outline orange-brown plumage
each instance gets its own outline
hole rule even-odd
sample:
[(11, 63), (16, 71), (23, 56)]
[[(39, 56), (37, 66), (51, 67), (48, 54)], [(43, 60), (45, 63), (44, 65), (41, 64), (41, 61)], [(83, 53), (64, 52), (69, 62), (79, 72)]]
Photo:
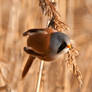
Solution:
[[(24, 51), (31, 55), (31, 58), (34, 57), (37, 57), (43, 60), (48, 61), (52, 61), (58, 58), (56, 57), (59, 56), (63, 50), (69, 47), (70, 43), (69, 37), (65, 34), (60, 32), (56, 32), (56, 31), (50, 28), (45, 28), (43, 29), (32, 29), (25, 32), (24, 33), (23, 35), (26, 36), (28, 35), (27, 43), (27, 47), (24, 47)], [(23, 78), (24, 77), (29, 69), (29, 65), (31, 68), (31, 63), (32, 63), (34, 59), (30, 59), (30, 58), (29, 58), (25, 67), (24, 66), (23, 76), (24, 74)], [(27, 64), (29, 64), (28, 67), (27, 69)]]

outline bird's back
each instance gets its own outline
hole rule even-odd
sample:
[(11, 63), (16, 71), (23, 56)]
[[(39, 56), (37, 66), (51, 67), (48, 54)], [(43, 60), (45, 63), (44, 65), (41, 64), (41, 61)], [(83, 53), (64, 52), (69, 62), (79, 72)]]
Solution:
[(36, 52), (45, 53), (46, 52), (48, 48), (50, 43), (49, 44), (50, 36), (49, 34), (44, 34), (38, 33), (40, 34), (36, 34), (31, 36), (30, 35), (27, 41), (27, 44), (28, 46), (33, 48)]

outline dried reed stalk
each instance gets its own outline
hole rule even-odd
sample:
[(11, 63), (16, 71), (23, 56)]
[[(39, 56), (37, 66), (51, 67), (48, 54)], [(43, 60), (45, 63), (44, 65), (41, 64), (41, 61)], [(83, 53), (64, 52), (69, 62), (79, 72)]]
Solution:
[[(62, 31), (61, 32), (63, 31), (70, 30), (70, 28), (60, 20), (60, 15), (57, 11), (52, 1), (51, 3), (49, 0), (40, 0), (40, 5), (44, 14), (48, 16), (50, 20), (50, 24), (48, 25), (50, 26), (58, 31)], [(72, 47), (67, 53), (65, 57), (65, 61), (67, 61), (68, 66), (70, 66), (74, 76), (76, 76), (77, 80), (78, 79), (80, 86), (82, 85), (82, 75), (79, 69), (77, 64), (76, 63), (76, 56), (78, 56), (78, 52), (72, 45)]]
[(37, 85), (36, 92), (39, 92), (40, 88), (41, 81), (42, 73), (44, 63), (43, 59), (40, 63), (39, 75)]
[[(61, 31), (67, 31), (71, 29), (65, 23), (61, 21), (60, 17), (61, 17), (57, 10), (56, 10), (55, 5), (53, 4), (53, 2), (50, 2), (49, 0), (40, 0), (40, 5), (44, 14), (47, 15), (49, 17), (49, 19), (52, 23), (50, 23), (51, 25), (50, 26), (52, 26), (54, 29), (56, 29), (56, 30), (61, 32)], [(54, 3), (55, 3), (55, 2)]]
[(68, 67), (71, 72), (73, 72), (74, 77), (76, 77), (79, 83), (80, 87), (82, 86), (82, 75), (77, 64), (76, 63), (76, 58), (79, 54), (78, 50), (76, 48), (72, 47), (65, 55), (65, 62), (66, 62)]

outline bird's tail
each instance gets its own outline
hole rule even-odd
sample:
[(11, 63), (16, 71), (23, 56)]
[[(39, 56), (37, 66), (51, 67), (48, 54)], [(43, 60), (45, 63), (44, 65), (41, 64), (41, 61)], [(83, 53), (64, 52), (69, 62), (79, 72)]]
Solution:
[(28, 59), (24, 67), (22, 74), (22, 80), (24, 78), (29, 70), (29, 69), (31, 66), (35, 58), (36, 57), (34, 57), (30, 55), (28, 58)]

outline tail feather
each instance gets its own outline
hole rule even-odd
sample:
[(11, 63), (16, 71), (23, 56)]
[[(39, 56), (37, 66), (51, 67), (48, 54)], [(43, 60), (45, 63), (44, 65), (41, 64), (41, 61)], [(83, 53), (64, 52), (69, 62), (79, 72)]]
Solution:
[(29, 70), (29, 69), (31, 66), (35, 58), (36, 57), (34, 57), (30, 55), (24, 67), (22, 74), (22, 78), (24, 78)]

